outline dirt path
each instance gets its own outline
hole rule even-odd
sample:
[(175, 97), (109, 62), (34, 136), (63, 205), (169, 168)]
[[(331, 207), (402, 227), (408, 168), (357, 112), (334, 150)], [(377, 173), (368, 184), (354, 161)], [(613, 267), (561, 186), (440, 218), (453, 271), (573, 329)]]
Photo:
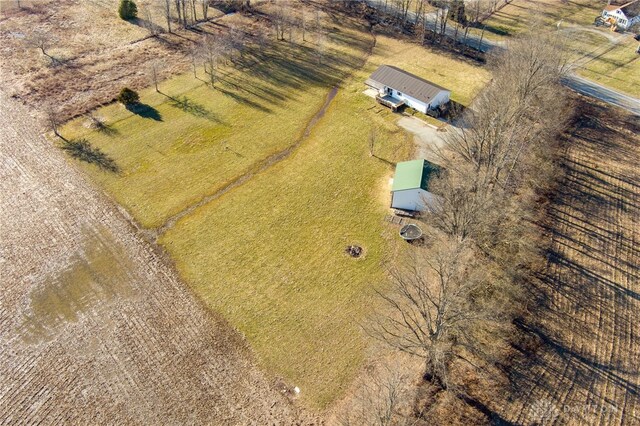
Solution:
[(136, 234), (125, 217), (75, 169), (67, 162), (62, 153), (41, 137), (38, 124), (24, 108), (0, 94), (0, 267), (1, 273), (0, 326), (0, 424), (124, 424), (292, 424), (296, 414), (286, 399), (273, 389), (252, 363), (249, 351), (228, 326), (210, 315), (195, 299), (153, 249)]
[(566, 174), (549, 212), (548, 229), (553, 238), (546, 271), (532, 290), (544, 306), (519, 325), (541, 345), (535, 356), (524, 358), (513, 370), (514, 390), (501, 415), (516, 424), (640, 425), (640, 245), (640, 173), (637, 167), (640, 150), (640, 119), (621, 110), (585, 102), (580, 108), (583, 113), (578, 129), (569, 144), (569, 149), (563, 164)]

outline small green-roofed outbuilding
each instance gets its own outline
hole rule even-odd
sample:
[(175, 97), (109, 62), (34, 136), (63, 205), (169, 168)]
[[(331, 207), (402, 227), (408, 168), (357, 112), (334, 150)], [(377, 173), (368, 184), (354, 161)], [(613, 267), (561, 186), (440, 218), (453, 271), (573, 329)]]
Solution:
[(439, 167), (423, 159), (422, 159), (408, 161), (397, 163), (393, 182), (392, 191), (396, 191), (420, 188), (424, 190), (428, 190), (428, 183), (434, 173), (437, 173)]
[(404, 210), (420, 211), (425, 209), (431, 201), (435, 200), (435, 196), (428, 191), (430, 180), (440, 171), (438, 166), (423, 159), (415, 160), (397, 163), (392, 186), (392, 200), (391, 207)]

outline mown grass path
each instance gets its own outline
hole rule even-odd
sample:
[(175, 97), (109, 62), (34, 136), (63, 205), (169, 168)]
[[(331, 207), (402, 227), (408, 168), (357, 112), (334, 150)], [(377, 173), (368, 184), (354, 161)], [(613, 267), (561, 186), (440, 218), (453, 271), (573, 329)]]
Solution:
[(190, 206), (169, 218), (161, 227), (151, 231), (151, 235), (156, 239), (169, 230), (181, 219), (193, 212), (198, 208), (203, 206), (216, 199), (231, 190), (243, 184), (252, 178), (254, 175), (265, 171), (276, 163), (285, 159), (308, 137), (313, 127), (324, 114), (327, 108), (337, 93), (339, 87), (334, 87), (328, 92), (325, 102), (312, 118), (306, 126), (302, 135), (294, 143), (294, 144), (279, 152), (271, 155), (252, 167), (252, 170), (239, 176), (213, 194), (207, 196), (197, 203)]

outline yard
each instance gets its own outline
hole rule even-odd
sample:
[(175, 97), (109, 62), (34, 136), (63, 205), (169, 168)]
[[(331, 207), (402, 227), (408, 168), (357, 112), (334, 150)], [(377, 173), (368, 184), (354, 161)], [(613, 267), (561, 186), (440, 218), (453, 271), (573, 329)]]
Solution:
[(485, 37), (491, 40), (501, 40), (503, 36), (512, 36), (526, 31), (530, 28), (538, 26), (552, 26), (563, 20), (564, 24), (585, 26), (593, 24), (596, 17), (601, 13), (602, 3), (594, 0), (581, 0), (564, 2), (552, 0), (514, 0), (496, 12), (484, 22), (486, 26)]
[(624, 41), (600, 51), (598, 56), (584, 63), (578, 70), (578, 74), (592, 80), (636, 97), (640, 97), (640, 55), (635, 52), (638, 42), (631, 37), (626, 37)]
[[(184, 279), (207, 306), (220, 313), (247, 338), (261, 366), (272, 375), (301, 388), (300, 398), (312, 409), (324, 409), (344, 391), (359, 370), (367, 344), (360, 329), (373, 300), (373, 288), (383, 281), (383, 252), (395, 239), (395, 228), (382, 222), (388, 203), (388, 184), (395, 162), (413, 157), (413, 139), (394, 124), (398, 117), (362, 94), (364, 80), (380, 63), (391, 63), (452, 89), (455, 101), (467, 104), (490, 77), (488, 72), (471, 63), (452, 59), (418, 47), (380, 36), (364, 67), (360, 68), (372, 41), (371, 34), (334, 23), (329, 48), (319, 66), (312, 46), (283, 42), (275, 44), (267, 57), (252, 68), (226, 70), (225, 80), (214, 91), (188, 74), (160, 84), (161, 95), (150, 89), (142, 92), (142, 99), (162, 121), (133, 114), (114, 104), (94, 113), (105, 118), (110, 130), (102, 133), (85, 128), (86, 119), (75, 120), (63, 129), (65, 137), (84, 137), (112, 157), (121, 168), (120, 174), (106, 173), (86, 163), (81, 166), (145, 227), (158, 228), (174, 215), (210, 196), (211, 200), (192, 210), (160, 236), (159, 242), (167, 249)], [(329, 90), (350, 70), (356, 70), (339, 88), (339, 92), (305, 139), (304, 128), (325, 101)], [(264, 159), (299, 142), (299, 146), (262, 171)], [(256, 174), (223, 194), (212, 198), (223, 186), (248, 172)], [(372, 125), (378, 129), (374, 157), (370, 157), (367, 142)], [(364, 247), (364, 255), (357, 260), (344, 253), (350, 243)]]
[(200, 68), (198, 80), (191, 74), (182, 75), (160, 84), (160, 94), (151, 88), (140, 92), (144, 109), (137, 115), (118, 104), (113, 104), (100, 110), (94, 114), (106, 122), (109, 127), (100, 133), (87, 128), (88, 120), (83, 117), (72, 122), (63, 129), (63, 134), (70, 139), (86, 137), (116, 161), (121, 173), (96, 173), (95, 178), (146, 228), (158, 228), (170, 217), (223, 187), (235, 178), (252, 170), (263, 159), (290, 146), (299, 138), (307, 123), (322, 104), (331, 86), (350, 69), (361, 64), (368, 45), (367, 35), (344, 28), (333, 35), (322, 62), (318, 63), (313, 43), (299, 44), (278, 43), (269, 49), (246, 54), (245, 60), (254, 66), (240, 70), (228, 66), (219, 71), (219, 80), (213, 90), (202, 79), (207, 77)]
[(610, 32), (607, 28), (593, 26), (594, 19), (601, 14), (603, 4), (592, 0), (582, 0), (565, 3), (547, 0), (515, 0), (498, 11), (485, 21), (486, 27), (485, 38), (495, 41), (504, 41), (506, 36), (512, 36), (540, 26), (552, 29), (560, 28), (561, 32), (566, 38), (566, 44), (570, 60), (574, 63), (577, 74), (619, 91), (635, 96), (640, 96), (640, 65), (639, 56), (635, 51), (637, 44), (631, 35)]

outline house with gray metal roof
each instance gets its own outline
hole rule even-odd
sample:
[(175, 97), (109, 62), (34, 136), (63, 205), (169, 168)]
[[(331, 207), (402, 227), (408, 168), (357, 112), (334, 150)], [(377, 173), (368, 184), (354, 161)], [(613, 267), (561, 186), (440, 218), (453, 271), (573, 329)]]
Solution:
[(365, 84), (378, 92), (376, 99), (382, 104), (388, 106), (395, 111), (405, 105), (424, 113), (441, 105), (449, 102), (451, 91), (433, 83), (396, 67), (388, 65), (382, 65), (366, 80)]

